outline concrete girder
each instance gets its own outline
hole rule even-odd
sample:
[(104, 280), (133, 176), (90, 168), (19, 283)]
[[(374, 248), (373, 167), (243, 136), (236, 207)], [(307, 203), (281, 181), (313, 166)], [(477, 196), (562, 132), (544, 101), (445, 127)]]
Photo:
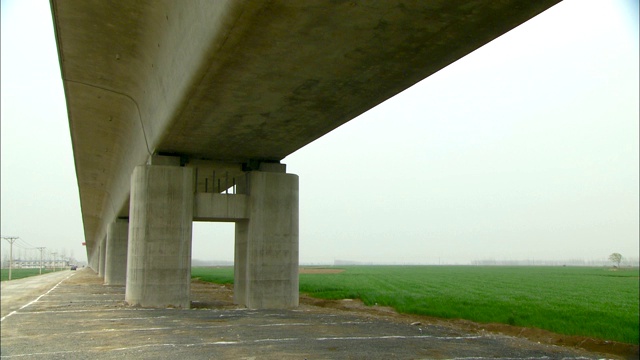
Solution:
[(325, 0), (314, 1), (254, 0), (185, 1), (161, 0), (120, 1), (96, 0), (50, 0), (67, 103), (89, 258), (95, 255), (94, 245), (103, 239), (110, 224), (128, 208), (129, 180), (134, 168), (145, 163), (152, 154), (161, 153), (232, 163), (246, 163), (252, 159), (277, 161), (549, 8), (560, 0), (522, 1), (517, 0), (493, 1), (400, 1), (360, 2)]

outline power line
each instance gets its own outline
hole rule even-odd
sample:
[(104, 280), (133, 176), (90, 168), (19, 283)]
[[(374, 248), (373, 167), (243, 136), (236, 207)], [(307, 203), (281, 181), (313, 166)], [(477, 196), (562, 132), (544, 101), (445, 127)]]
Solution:
[(28, 249), (32, 249), (29, 247), (24, 245), (19, 243), (20, 242), (17, 242), (13, 245), (16, 246), (18, 248), (27, 250)]
[(25, 240), (21, 238), (20, 237), (19, 242), (20, 242), (26, 246), (30, 248), (37, 248)]

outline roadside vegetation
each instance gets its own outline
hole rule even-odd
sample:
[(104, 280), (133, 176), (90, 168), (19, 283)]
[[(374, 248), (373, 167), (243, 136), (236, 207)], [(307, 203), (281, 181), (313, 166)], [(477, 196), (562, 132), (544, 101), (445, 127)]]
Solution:
[[(344, 272), (329, 274), (300, 274), (300, 292), (319, 298), (330, 299), (359, 298), (367, 305), (391, 306), (399, 312), (454, 319), (465, 319), (483, 323), (503, 323), (517, 326), (540, 328), (560, 334), (585, 336), (634, 344), (639, 343), (639, 269), (622, 269), (567, 267), (497, 267), (455, 266), (344, 266)], [(192, 268), (192, 276), (205, 281), (220, 283), (233, 283), (233, 269), (229, 267), (215, 268)]]
[(221, 284), (234, 284), (234, 272), (233, 267), (223, 266), (225, 267), (192, 267), (191, 272), (191, 277), (199, 279), (203, 281)]
[[(36, 268), (37, 269), (12, 269), (12, 280), (28, 277), (40, 275), (40, 269)], [(4, 268), (0, 270), (0, 281), (4, 281), (8, 280), (9, 273), (9, 269), (4, 269)], [(42, 268), (42, 274), (53, 272), (53, 269), (46, 269)], [(63, 269), (57, 269), (58, 272)]]

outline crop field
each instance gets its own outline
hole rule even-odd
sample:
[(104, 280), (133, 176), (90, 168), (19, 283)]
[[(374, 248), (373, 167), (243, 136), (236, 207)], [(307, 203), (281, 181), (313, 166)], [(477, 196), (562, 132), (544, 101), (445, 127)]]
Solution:
[[(41, 270), (37, 269), (12, 269), (12, 280), (33, 276), (39, 275)], [(7, 269), (1, 269), (0, 274), (0, 280), (3, 281), (8, 280), (9, 270)], [(43, 269), (42, 274), (48, 273), (54, 271), (51, 269)]]
[[(501, 323), (519, 326), (540, 328), (561, 334), (586, 336), (635, 344), (639, 342), (639, 272), (637, 268), (614, 271), (606, 268), (554, 267), (497, 267), (455, 266), (345, 266), (342, 273), (300, 273), (300, 292), (326, 299), (360, 298), (367, 306), (376, 304), (395, 308), (399, 312), (454, 319), (465, 319), (483, 323)], [(216, 268), (192, 268), (192, 276), (205, 281), (220, 283), (233, 283), (233, 269), (229, 267)]]

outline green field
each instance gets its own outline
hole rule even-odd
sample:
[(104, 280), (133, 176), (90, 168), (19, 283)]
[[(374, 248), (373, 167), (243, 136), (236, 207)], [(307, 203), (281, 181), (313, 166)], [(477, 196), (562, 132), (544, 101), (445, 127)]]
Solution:
[[(12, 280), (33, 276), (39, 275), (41, 270), (37, 269), (12, 269)], [(8, 280), (9, 269), (1, 269), (0, 274), (0, 280), (3, 281)], [(51, 269), (43, 269), (42, 274), (48, 273), (54, 271)], [(61, 269), (56, 269), (59, 271)]]
[[(483, 323), (504, 323), (518, 326), (539, 328), (562, 334), (588, 336), (634, 344), (638, 344), (639, 330), (639, 269), (613, 271), (605, 268), (557, 267), (486, 267), (464, 266), (346, 266), (344, 272), (336, 274), (300, 274), (300, 292), (326, 299), (358, 298), (368, 305), (376, 304), (395, 308), (398, 312), (426, 315), (444, 318), (461, 318)], [(202, 280), (220, 283), (233, 283), (233, 268), (192, 268), (192, 276)]]

